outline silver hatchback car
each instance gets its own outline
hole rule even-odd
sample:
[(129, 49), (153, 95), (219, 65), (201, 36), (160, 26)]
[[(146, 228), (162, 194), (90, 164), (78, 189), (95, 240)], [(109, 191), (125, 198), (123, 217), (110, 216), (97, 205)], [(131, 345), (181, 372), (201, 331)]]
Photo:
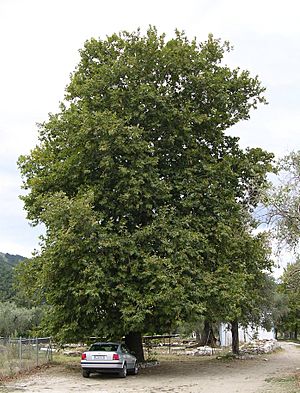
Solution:
[(112, 342), (97, 342), (92, 344), (88, 351), (82, 353), (81, 361), (82, 373), (83, 377), (89, 377), (91, 373), (117, 373), (120, 377), (125, 378), (129, 373), (136, 375), (139, 370), (137, 359), (133, 354), (131, 354), (124, 344)]

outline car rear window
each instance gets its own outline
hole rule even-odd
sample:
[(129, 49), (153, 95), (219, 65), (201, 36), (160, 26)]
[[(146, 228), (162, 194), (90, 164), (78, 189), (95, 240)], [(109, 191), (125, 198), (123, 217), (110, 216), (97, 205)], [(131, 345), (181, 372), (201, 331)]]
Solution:
[(114, 344), (93, 344), (90, 348), (89, 350), (92, 351), (102, 351), (113, 352), (117, 351), (118, 347), (118, 345)]

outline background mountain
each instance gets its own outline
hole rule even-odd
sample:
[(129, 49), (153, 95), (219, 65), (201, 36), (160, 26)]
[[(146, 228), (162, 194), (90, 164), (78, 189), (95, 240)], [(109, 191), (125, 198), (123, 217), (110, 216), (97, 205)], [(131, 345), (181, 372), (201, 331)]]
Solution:
[(6, 253), (0, 253), (0, 301), (5, 301), (9, 300), (13, 298), (15, 292), (13, 288), (13, 273), (14, 267), (18, 265), (19, 262), (25, 259), (25, 257), (18, 255), (13, 255)]

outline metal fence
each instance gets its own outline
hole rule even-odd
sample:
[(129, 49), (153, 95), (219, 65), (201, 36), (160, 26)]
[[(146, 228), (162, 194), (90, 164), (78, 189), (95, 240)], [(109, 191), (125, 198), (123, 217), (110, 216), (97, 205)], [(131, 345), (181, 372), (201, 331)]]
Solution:
[(6, 338), (0, 337), (0, 376), (11, 375), (24, 370), (28, 370), (46, 363), (52, 360), (52, 343), (50, 337), (44, 338), (23, 338), (21, 337), (17, 339), (13, 338)]

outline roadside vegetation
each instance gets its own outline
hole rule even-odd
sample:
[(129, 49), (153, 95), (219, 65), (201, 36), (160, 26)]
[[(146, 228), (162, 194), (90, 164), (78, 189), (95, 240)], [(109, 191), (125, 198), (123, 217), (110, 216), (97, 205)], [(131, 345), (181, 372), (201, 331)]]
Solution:
[(43, 313), (43, 307), (35, 307), (27, 308), (19, 306), (13, 301), (8, 301), (6, 302), (0, 302), (0, 337), (13, 337), (17, 338), (21, 336), (24, 337), (35, 336), (35, 332), (40, 324)]

